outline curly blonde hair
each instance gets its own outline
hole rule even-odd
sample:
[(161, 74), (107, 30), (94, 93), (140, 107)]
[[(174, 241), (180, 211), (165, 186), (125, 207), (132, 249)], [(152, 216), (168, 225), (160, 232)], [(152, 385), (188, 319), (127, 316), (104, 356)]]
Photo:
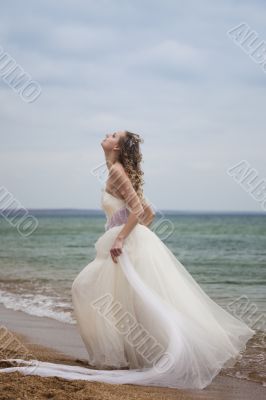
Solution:
[(125, 171), (130, 179), (133, 186), (142, 203), (145, 203), (145, 200), (143, 190), (144, 181), (143, 177), (144, 173), (141, 168), (142, 154), (140, 148), (140, 143), (143, 143), (144, 141), (138, 134), (127, 131), (125, 131), (125, 136), (120, 137), (119, 142), (121, 149), (119, 155), (118, 160), (124, 167)]

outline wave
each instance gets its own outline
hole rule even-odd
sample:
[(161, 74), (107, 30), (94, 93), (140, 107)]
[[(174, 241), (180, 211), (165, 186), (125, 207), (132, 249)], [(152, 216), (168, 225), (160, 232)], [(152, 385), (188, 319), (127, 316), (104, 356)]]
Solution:
[(40, 317), (46, 317), (54, 319), (61, 322), (72, 324), (77, 324), (73, 316), (72, 307), (71, 303), (66, 302), (61, 299), (57, 296), (46, 296), (39, 294), (28, 294), (24, 293), (23, 295), (0, 290), (0, 303), (4, 305), (8, 309), (24, 312), (28, 314)]

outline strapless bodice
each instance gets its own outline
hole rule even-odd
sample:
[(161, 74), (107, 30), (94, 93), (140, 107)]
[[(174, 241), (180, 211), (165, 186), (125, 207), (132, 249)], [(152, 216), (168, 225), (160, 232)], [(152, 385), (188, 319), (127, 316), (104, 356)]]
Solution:
[(124, 223), (126, 223), (129, 213), (125, 200), (121, 199), (118, 198), (107, 192), (105, 187), (103, 187), (102, 190), (101, 206), (106, 215), (107, 221), (105, 225), (105, 230), (109, 229), (114, 226), (120, 225)]

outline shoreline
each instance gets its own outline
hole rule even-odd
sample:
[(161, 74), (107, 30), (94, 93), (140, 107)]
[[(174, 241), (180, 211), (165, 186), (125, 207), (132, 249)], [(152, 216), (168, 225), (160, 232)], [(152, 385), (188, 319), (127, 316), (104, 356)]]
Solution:
[[(80, 358), (86, 360), (86, 356), (87, 352), (82, 340), (78, 332), (76, 325), (66, 323), (47, 317), (40, 317), (28, 314), (18, 310), (8, 309), (0, 303), (1, 326), (2, 325), (6, 326), (8, 330), (14, 331), (19, 334), (25, 335), (28, 339), (29, 343), (35, 343), (55, 350), (69, 356)], [(49, 332), (48, 336), (43, 332)]]
[[(63, 399), (126, 399), (147, 399), (151, 400), (162, 399), (172, 400), (211, 399), (215, 400), (230, 399), (243, 400), (253, 398), (264, 399), (266, 394), (266, 388), (260, 383), (228, 376), (221, 373), (216, 376), (210, 385), (202, 390), (182, 390), (171, 388), (142, 386), (129, 384), (123, 385), (118, 385), (96, 382), (88, 382), (79, 380), (71, 381), (62, 378), (52, 377), (26, 376), (18, 372), (11, 373), (0, 373), (1, 387), (0, 400), (14, 400), (14, 393), (18, 394), (18, 390), (30, 397), (36, 399), (50, 398)], [(83, 366), (87, 366), (86, 349), (79, 335), (76, 325), (67, 324), (45, 317), (32, 316), (21, 311), (15, 311), (0, 305), (1, 327), (7, 329), (9, 333), (24, 345), (35, 358), (41, 361), (55, 362)], [(6, 349), (0, 341), (1, 358), (20, 358), (12, 349), (12, 344)], [(0, 367), (5, 367), (4, 362)]]

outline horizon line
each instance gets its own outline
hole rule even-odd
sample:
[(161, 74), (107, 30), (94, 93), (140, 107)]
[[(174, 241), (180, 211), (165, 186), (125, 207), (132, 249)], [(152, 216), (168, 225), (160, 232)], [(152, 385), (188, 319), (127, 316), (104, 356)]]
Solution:
[[(44, 211), (49, 212), (63, 211), (68, 212), (68, 211), (81, 212), (97, 212), (105, 215), (104, 211), (99, 208), (78, 208), (74, 207), (52, 208), (47, 208), (33, 207), (35, 208), (0, 209), (0, 215), (4, 216), (7, 212), (7, 211), (11, 213), (27, 211), (30, 212), (30, 211), (35, 212), (40, 212)], [(160, 209), (157, 214), (164, 213), (188, 213), (193, 214), (191, 213), (201, 214), (205, 213), (212, 214), (243, 214), (248, 215), (246, 214), (261, 215), (266, 215), (266, 211), (260, 211), (242, 210), (244, 211), (236, 210), (189, 210), (167, 209)]]

